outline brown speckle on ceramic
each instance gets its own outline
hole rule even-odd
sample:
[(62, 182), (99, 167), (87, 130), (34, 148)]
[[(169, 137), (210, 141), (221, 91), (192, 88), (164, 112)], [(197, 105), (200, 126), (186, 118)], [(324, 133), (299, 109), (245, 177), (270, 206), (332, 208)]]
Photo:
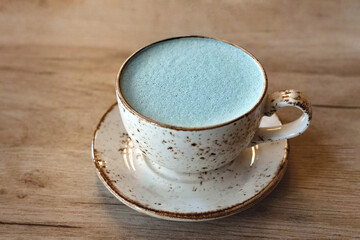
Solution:
[[(130, 140), (122, 124), (119, 114), (119, 110), (114, 105), (102, 118), (95, 132), (92, 147), (94, 161), (99, 177), (106, 186), (120, 201), (136, 210), (149, 215), (165, 219), (183, 221), (198, 221), (215, 219), (230, 215), (246, 209), (255, 204), (271, 192), (283, 176), (287, 162), (286, 158), (288, 141), (284, 140), (272, 143), (266, 143), (241, 152), (235, 160), (231, 159), (228, 164), (218, 169), (209, 171), (204, 165), (201, 173), (183, 174), (163, 167), (158, 164), (159, 161), (151, 162), (147, 156), (151, 152), (142, 151)], [(265, 119), (261, 124), (266, 126), (279, 124), (277, 117), (273, 116)], [(182, 163), (181, 152), (173, 146), (173, 151), (177, 152), (178, 161)], [(172, 152), (168, 150), (168, 139), (166, 145), (157, 140), (157, 144), (164, 146), (171, 156)], [(212, 152), (210, 151), (203, 161), (209, 160)], [(145, 141), (149, 144), (153, 141), (151, 138)], [(183, 144), (187, 144), (191, 148), (186, 140)], [(255, 162), (250, 166), (253, 158)]]
[(258, 129), (251, 141), (251, 145), (259, 144), (265, 142), (271, 142), (282, 139), (286, 139), (295, 137), (303, 133), (308, 127), (312, 118), (312, 111), (311, 104), (304, 94), (297, 90), (284, 90), (282, 91), (275, 92), (268, 96), (267, 104), (265, 105), (264, 112), (265, 116), (270, 116), (276, 112), (279, 108), (286, 107), (295, 107), (299, 109), (303, 112), (302, 116), (296, 120), (290, 123), (286, 124), (286, 127), (267, 128), (263, 129)]

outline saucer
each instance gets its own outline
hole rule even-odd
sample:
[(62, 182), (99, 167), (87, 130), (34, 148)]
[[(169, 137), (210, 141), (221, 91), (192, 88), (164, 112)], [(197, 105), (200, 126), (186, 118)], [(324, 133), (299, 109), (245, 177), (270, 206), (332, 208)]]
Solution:
[[(240, 212), (256, 204), (270, 193), (280, 181), (286, 171), (288, 146), (287, 140), (266, 143), (244, 150), (239, 157), (226, 166), (209, 172), (189, 174), (175, 172), (152, 163), (146, 160), (139, 149), (135, 147), (125, 130), (121, 119), (116, 102), (108, 110), (101, 119), (95, 131), (92, 143), (92, 151), (93, 159), (99, 178), (113, 195), (126, 205), (140, 212), (163, 219), (181, 221), (202, 221), (220, 218)], [(264, 117), (261, 122), (262, 127), (282, 125), (275, 113), (272, 117)]]

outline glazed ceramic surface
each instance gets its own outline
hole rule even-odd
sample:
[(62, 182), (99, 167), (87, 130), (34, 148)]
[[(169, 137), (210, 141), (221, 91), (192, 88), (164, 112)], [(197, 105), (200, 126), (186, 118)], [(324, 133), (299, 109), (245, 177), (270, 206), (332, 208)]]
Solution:
[[(243, 51), (249, 54), (256, 62), (263, 71), (264, 90), (262, 96), (249, 112), (237, 118), (225, 123), (211, 126), (197, 127), (178, 127), (157, 122), (142, 115), (134, 110), (126, 101), (121, 92), (120, 85), (122, 69), (126, 68), (126, 62), (142, 50), (134, 53), (124, 64), (120, 70), (118, 76), (116, 83), (116, 92), (118, 104), (122, 120), (126, 130), (130, 137), (133, 141), (133, 145), (140, 149), (144, 157), (153, 163), (178, 172), (187, 173), (203, 172), (216, 169), (227, 164), (233, 160), (247, 147), (251, 145), (294, 137), (300, 134), (306, 130), (311, 120), (311, 106), (309, 100), (300, 92), (296, 90), (287, 90), (275, 92), (268, 96), (267, 93), (267, 80), (265, 72), (259, 62), (246, 50), (239, 48)], [(260, 121), (263, 116), (270, 116), (275, 113), (277, 109), (287, 106), (296, 107), (303, 111), (303, 115), (295, 121), (280, 127), (259, 128)]]
[(220, 127), (198, 131), (184, 131), (181, 129), (174, 129), (156, 125), (148, 121), (141, 118), (124, 107), (119, 99), (120, 114), (126, 129), (135, 146), (141, 150), (144, 156), (154, 163), (179, 172), (202, 172), (218, 168), (228, 163), (238, 156), (243, 149), (248, 146), (256, 131), (263, 115), (263, 105), (261, 104), (253, 111), (245, 117), (240, 119), (233, 123)]
[[(100, 178), (106, 187), (122, 202), (135, 210), (152, 216), (170, 220), (189, 221), (209, 220), (224, 217), (241, 211), (253, 205), (270, 193), (280, 180), (286, 170), (287, 140), (266, 143), (245, 149), (235, 160), (216, 170), (199, 173), (185, 174), (170, 170), (146, 159), (144, 153), (132, 142), (123, 125), (115, 103), (102, 118), (95, 132), (93, 142), (93, 159)], [(262, 127), (279, 126), (280, 122), (275, 114), (271, 117), (264, 117), (261, 124)], [(164, 140), (170, 141), (171, 137)], [(152, 141), (150, 135), (148, 141)], [(168, 159), (158, 161), (170, 161)]]

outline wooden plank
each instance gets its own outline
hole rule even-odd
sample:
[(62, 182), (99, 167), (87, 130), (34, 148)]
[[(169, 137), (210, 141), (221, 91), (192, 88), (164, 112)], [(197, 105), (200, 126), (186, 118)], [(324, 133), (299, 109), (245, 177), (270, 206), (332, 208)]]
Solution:
[[(319, 238), (348, 239), (360, 236), (360, 149), (360, 98), (358, 92), (360, 88), (360, 43), (360, 1), (354, 1), (232, 1), (105, 1), (32, 1), (0, 1), (0, 150), (1, 154), (0, 175), (0, 239), (35, 239), (78, 238), (163, 239), (209, 239), (215, 237), (227, 239), (249, 238), (253, 239), (270, 238)], [(240, 214), (211, 222), (193, 223), (171, 222), (150, 218), (124, 206), (109, 193), (97, 178), (91, 159), (90, 144), (93, 130), (105, 110), (115, 101), (114, 82), (119, 66), (136, 49), (150, 42), (167, 37), (194, 33), (213, 36), (231, 41), (247, 48), (257, 56), (266, 68), (270, 83), (270, 91), (291, 88), (303, 90), (314, 103), (314, 115), (312, 125), (306, 133), (290, 141), (290, 149), (288, 170), (283, 180), (272, 194), (256, 206)], [(285, 109), (279, 113), (285, 122), (291, 120), (297, 112)]]

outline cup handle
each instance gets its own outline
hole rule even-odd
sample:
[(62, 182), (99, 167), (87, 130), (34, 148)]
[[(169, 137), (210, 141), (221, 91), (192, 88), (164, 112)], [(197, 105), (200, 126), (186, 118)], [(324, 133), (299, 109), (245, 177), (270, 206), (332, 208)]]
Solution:
[(312, 115), (312, 110), (310, 101), (299, 91), (295, 90), (284, 90), (282, 91), (275, 92), (268, 96), (264, 111), (264, 116), (270, 116), (274, 114), (279, 108), (291, 106), (300, 109), (303, 113), (301, 117), (294, 121), (280, 126), (260, 128), (256, 131), (255, 135), (250, 144), (251, 146), (270, 141), (270, 142), (285, 139), (292, 138), (297, 136), (304, 132), (308, 128)]

